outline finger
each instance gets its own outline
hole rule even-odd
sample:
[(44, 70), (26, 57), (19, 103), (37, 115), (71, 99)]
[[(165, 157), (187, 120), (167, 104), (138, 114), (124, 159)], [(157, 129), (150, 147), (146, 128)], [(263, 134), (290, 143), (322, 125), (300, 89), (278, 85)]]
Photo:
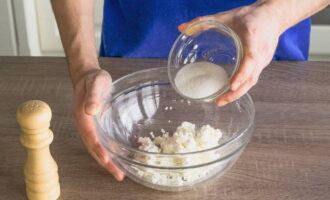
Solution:
[(108, 154), (104, 148), (99, 144), (95, 144), (95, 145), (92, 152), (91, 153), (98, 163), (102, 166), (109, 172), (114, 176), (117, 181), (122, 181), (124, 178), (124, 174), (109, 158)]
[(87, 148), (87, 149), (94, 159), (103, 167), (114, 176), (116, 180), (121, 181), (122, 181), (124, 177), (124, 173), (116, 166), (113, 164), (109, 157), (109, 155), (107, 151), (99, 144), (94, 133), (95, 132), (82, 132), (82, 139)]
[(235, 74), (231, 80), (230, 85), (231, 90), (234, 91), (235, 91), (242, 86), (242, 84), (246, 82), (253, 72), (257, 67), (257, 64), (254, 59), (250, 56), (245, 56), (242, 61), (241, 65), (240, 65), (238, 70)]
[(86, 87), (85, 106), (85, 110), (86, 114), (90, 115), (94, 115), (98, 113), (104, 94), (108, 92), (110, 90), (106, 89), (105, 91), (105, 88), (110, 88), (110, 84), (107, 75), (102, 73), (90, 77), (86, 79)]
[(192, 35), (203, 30), (206, 30), (212, 28), (211, 26), (205, 24), (201, 25), (195, 26), (187, 31), (187, 27), (188, 28), (197, 23), (202, 21), (209, 20), (215, 20), (215, 17), (212, 15), (208, 15), (210, 16), (206, 16), (198, 17), (188, 22), (181, 24), (178, 26), (178, 30), (181, 32), (183, 32), (187, 35)]
[(109, 172), (110, 171), (117, 181), (122, 181), (124, 179), (125, 175), (112, 161), (108, 161), (106, 164), (106, 170), (107, 168)]
[[(189, 27), (196, 23), (203, 21), (209, 20), (213, 20), (230, 25), (227, 23), (230, 23), (231, 19), (230, 15), (226, 15), (229, 13), (227, 11), (225, 12), (218, 13), (214, 15), (210, 15), (198, 17), (188, 22), (180, 24), (178, 27), (178, 30), (181, 32), (183, 32)], [(207, 26), (203, 25), (205, 26), (200, 26), (198, 31), (205, 30), (212, 28), (212, 26), (206, 25)]]
[(100, 165), (110, 173), (117, 181), (121, 181), (123, 180), (125, 175), (124, 174), (121, 170), (112, 163), (112, 161), (108, 161), (107, 163), (102, 162), (99, 158), (95, 153), (91, 153), (91, 154), (98, 163)]
[(238, 99), (244, 95), (248, 90), (256, 84), (259, 76), (257, 74), (256, 76), (252, 76), (247, 79), (236, 91), (230, 91), (225, 94), (215, 101), (218, 106), (223, 106)]
[(108, 154), (104, 148), (97, 142), (93, 147), (92, 150), (103, 164), (107, 163), (109, 160)]

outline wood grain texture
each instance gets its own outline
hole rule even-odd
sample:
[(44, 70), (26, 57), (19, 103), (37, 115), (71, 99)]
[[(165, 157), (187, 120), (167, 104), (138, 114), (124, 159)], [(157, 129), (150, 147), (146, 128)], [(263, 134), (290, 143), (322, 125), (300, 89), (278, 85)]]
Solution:
[[(254, 132), (250, 143), (240, 158), (230, 171), (209, 185), (191, 191), (176, 193), (160, 192), (146, 188), (126, 178), (123, 182), (118, 183), (93, 160), (86, 151), (80, 140), (79, 135), (73, 125), (71, 117), (72, 89), (64, 58), (50, 58), (0, 57), (0, 199), (25, 199), (25, 191), (23, 169), (26, 154), (24, 148), (20, 146), (19, 139), (20, 131), (15, 119), (15, 112), (18, 105), (24, 101), (32, 99), (39, 99), (48, 103), (54, 112), (51, 127), (54, 132), (55, 138), (51, 147), (51, 151), (59, 167), (61, 190), (61, 199), (177, 199), (235, 199), (239, 200), (250, 199), (282, 199), (317, 200), (330, 199), (330, 67), (330, 63), (323, 62), (273, 62), (262, 74), (258, 84), (251, 91), (252, 96), (255, 101), (257, 112)], [(158, 59), (133, 59), (105, 58), (100, 60), (102, 66), (111, 72), (113, 80), (132, 72), (146, 68), (166, 66), (166, 60)]]

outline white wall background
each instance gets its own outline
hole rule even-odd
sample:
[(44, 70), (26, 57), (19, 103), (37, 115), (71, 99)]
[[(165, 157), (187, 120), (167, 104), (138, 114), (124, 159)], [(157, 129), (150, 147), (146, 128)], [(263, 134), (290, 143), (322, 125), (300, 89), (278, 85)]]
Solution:
[[(35, 0), (36, 11), (37, 15), (39, 39), (40, 43), (40, 50), (42, 53), (42, 55), (51, 56), (64, 56), (64, 54), (61, 42), (59, 33), (49, 0)], [(103, 9), (103, 0), (95, 0), (95, 31), (96, 43), (97, 49), (99, 49), (101, 30), (102, 19)]]
[(316, 61), (330, 61), (330, 22), (329, 25), (312, 25), (311, 38), (310, 45), (309, 60)]
[[(0, 0), (0, 55), (40, 56), (64, 56), (64, 52), (62, 46), (54, 15), (52, 11), (50, 0)], [(99, 49), (101, 30), (103, 7), (103, 0), (95, 0), (95, 33), (97, 50)]]
[(12, 2), (9, 0), (1, 0), (0, 3), (0, 55), (16, 55), (17, 53), (16, 35), (15, 30), (13, 14)]
[[(59, 34), (53, 13), (50, 4), (50, 0), (0, 0), (0, 55), (12, 55), (35, 56), (64, 56)], [(325, 60), (330, 61), (330, 23), (327, 25), (313, 25), (312, 28), (310, 52), (310, 60)], [(95, 9), (95, 32), (97, 50), (99, 49), (101, 30), (103, 7), (103, 0), (96, 0)]]

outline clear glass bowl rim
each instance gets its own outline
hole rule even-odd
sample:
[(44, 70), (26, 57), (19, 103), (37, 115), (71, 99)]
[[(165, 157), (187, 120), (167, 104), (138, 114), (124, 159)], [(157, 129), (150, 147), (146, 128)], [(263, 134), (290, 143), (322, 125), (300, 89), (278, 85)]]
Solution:
[[(244, 134), (248, 133), (248, 130), (253, 126), (255, 119), (255, 106), (251, 96), (247, 93), (242, 97), (247, 96), (248, 101), (251, 103), (251, 109), (252, 107), (251, 113), (252, 113), (250, 122), (246, 128), (240, 133), (235, 137), (232, 138), (226, 142), (217, 146), (203, 150), (191, 152), (183, 153), (166, 153), (148, 152), (140, 149), (125, 145), (121, 143), (110, 137), (111, 140), (119, 146), (135, 153), (142, 153), (146, 155), (163, 156), (179, 156), (190, 155), (208, 152), (213, 151), (218, 149), (222, 149), (240, 139)], [(124, 76), (118, 79), (112, 83), (112, 88), (118, 82), (123, 81), (127, 78), (143, 73), (150, 71), (158, 71), (162, 69), (166, 70), (167, 67), (160, 67), (156, 68), (151, 68), (137, 71)], [(98, 120), (98, 116), (99, 116), (101, 112), (100, 112), (93, 116), (93, 118), (98, 130), (100, 130), (105, 133), (105, 131), (100, 124)], [(119, 92), (119, 94), (114, 97), (113, 98), (111, 94), (110, 102), (118, 96), (122, 94), (128, 92), (125, 90)], [(102, 104), (100, 111), (104, 110), (106, 104)], [(234, 103), (236, 102), (232, 102), (230, 104)], [(103, 133), (99, 133), (97, 134), (101, 134)]]

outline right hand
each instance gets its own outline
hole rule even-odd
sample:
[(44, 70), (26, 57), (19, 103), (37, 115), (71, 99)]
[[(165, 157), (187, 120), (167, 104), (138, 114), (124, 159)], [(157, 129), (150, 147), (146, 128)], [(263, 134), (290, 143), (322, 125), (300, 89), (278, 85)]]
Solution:
[[(242, 43), (244, 56), (243, 57), (239, 69), (230, 82), (230, 88), (231, 90), (219, 98), (216, 102), (220, 107), (234, 101), (242, 96), (252, 87), (256, 84), (262, 71), (271, 61), (277, 46), (279, 36), (284, 31), (282, 26), (278, 19), (280, 18), (263, 1), (258, 1), (258, 2), (249, 6), (241, 7), (212, 15), (199, 17), (192, 20), (179, 26), (178, 29), (182, 32), (194, 23), (206, 20), (215, 20), (227, 25), (237, 33), (240, 38)], [(200, 30), (193, 30), (193, 34)]]
[(98, 113), (102, 102), (105, 97), (105, 95), (109, 94), (111, 89), (112, 79), (110, 75), (107, 71), (99, 69), (95, 69), (86, 73), (79, 77), (74, 85), (73, 113), (74, 122), (80, 134), (82, 140), (90, 154), (94, 157), (95, 160), (115, 177), (117, 181), (122, 181), (124, 178), (124, 173), (111, 161), (107, 152), (101, 145), (96, 134), (96, 130), (92, 116)]

